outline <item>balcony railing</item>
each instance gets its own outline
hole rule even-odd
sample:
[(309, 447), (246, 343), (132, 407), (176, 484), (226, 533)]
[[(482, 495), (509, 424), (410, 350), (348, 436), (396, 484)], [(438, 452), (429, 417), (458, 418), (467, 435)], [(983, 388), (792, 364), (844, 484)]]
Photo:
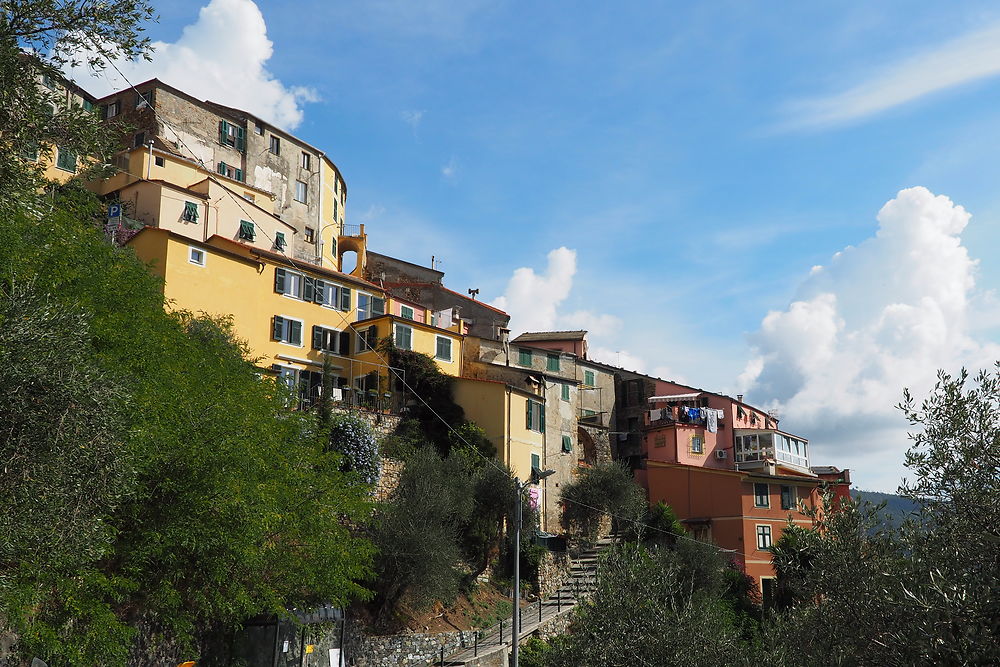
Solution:
[(358, 237), (362, 236), (362, 229), (360, 224), (344, 224), (342, 227), (341, 236), (350, 237)]

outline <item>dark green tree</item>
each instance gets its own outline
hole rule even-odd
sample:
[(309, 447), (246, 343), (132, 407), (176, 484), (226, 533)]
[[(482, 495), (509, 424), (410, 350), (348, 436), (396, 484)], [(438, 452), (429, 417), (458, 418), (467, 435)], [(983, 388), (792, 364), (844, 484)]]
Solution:
[(620, 522), (623, 528), (639, 520), (645, 515), (647, 508), (644, 491), (633, 480), (628, 468), (617, 462), (606, 462), (581, 470), (578, 478), (563, 487), (561, 495), (564, 502), (563, 523), (571, 533), (586, 540), (591, 540), (596, 537), (601, 521), (609, 516)]
[(122, 130), (114, 124), (106, 124), (94, 113), (79, 107), (66, 106), (63, 98), (42, 82), (58, 82), (62, 79), (61, 68), (68, 63), (86, 62), (98, 70), (105, 66), (107, 53), (126, 58), (149, 57), (150, 41), (143, 35), (145, 24), (153, 18), (153, 9), (147, 0), (123, 0), (119, 2), (94, 2), (87, 0), (4, 0), (0, 5), (0, 186), (0, 212), (34, 198), (41, 184), (42, 170), (35, 157), (52, 156), (53, 146), (68, 149), (81, 156), (89, 156), (96, 167), (108, 162), (108, 156), (117, 149), (116, 142)]

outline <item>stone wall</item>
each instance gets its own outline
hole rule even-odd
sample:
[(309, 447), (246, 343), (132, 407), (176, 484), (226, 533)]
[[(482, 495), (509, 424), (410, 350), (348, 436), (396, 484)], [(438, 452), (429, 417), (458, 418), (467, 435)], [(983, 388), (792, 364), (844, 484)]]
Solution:
[(345, 641), (345, 664), (354, 667), (415, 667), (435, 664), (440, 659), (442, 646), (446, 656), (458, 649), (473, 645), (475, 631), (460, 631), (445, 633), (410, 633), (394, 635), (380, 636), (365, 634), (362, 627), (348, 623)]
[(547, 598), (554, 594), (571, 576), (570, 568), (571, 562), (568, 554), (546, 551), (542, 556), (538, 571), (538, 583), (540, 594), (543, 599)]

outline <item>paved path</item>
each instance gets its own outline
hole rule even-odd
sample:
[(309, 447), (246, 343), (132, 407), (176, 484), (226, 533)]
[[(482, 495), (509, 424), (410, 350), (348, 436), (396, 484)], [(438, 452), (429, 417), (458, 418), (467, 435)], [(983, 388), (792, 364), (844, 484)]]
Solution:
[[(521, 607), (521, 627), (519, 633), (521, 640), (537, 630), (539, 626), (560, 615), (568, 613), (578, 602), (589, 597), (595, 588), (598, 553), (613, 542), (609, 537), (598, 541), (594, 549), (585, 552), (571, 562), (571, 576), (551, 597)], [(511, 620), (507, 619), (483, 631), (478, 637), (478, 642), (459, 650), (445, 658), (443, 665), (457, 667), (475, 659), (508, 649), (512, 640)]]

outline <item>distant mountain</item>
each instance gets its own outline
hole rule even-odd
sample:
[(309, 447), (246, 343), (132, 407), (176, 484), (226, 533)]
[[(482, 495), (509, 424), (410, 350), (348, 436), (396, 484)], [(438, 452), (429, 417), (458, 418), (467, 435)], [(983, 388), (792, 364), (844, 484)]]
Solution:
[(898, 527), (905, 518), (912, 514), (919, 512), (920, 508), (917, 503), (907, 498), (894, 494), (852, 489), (851, 492), (852, 498), (864, 500), (876, 505), (885, 501), (885, 506), (881, 513), (887, 527)]

